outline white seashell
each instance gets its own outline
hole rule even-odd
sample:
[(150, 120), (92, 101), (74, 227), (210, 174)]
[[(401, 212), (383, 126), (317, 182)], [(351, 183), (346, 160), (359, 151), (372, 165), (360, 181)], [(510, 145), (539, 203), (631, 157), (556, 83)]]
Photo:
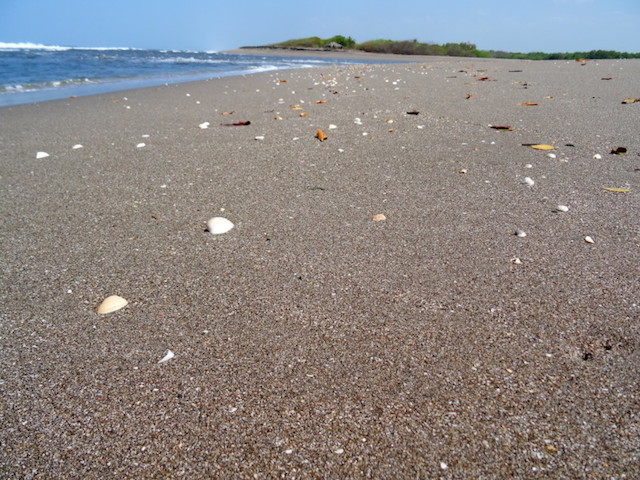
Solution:
[(513, 263), (517, 265), (518, 265), (522, 264), (522, 260), (520, 258), (516, 257), (511, 259), (512, 263)]
[(556, 208), (557, 211), (560, 212), (568, 212), (569, 208), (568, 206), (562, 205), (558, 205)]
[(535, 184), (534, 180), (529, 177), (525, 177), (522, 183), (528, 186), (532, 186)]
[(331, 129), (336, 129), (338, 128), (337, 125), (333, 124), (330, 124), (328, 128)]
[(448, 465), (444, 462), (440, 462), (440, 468), (444, 470), (448, 469)]
[(150, 135), (148, 134), (145, 134), (141, 135), (141, 138), (150, 138)]
[(333, 451), (337, 454), (341, 454), (344, 453), (344, 449), (340, 448), (337, 449)]
[(79, 149), (83, 148), (83, 145), (79, 144), (75, 144), (77, 145), (73, 145), (72, 148), (73, 149)]
[(261, 141), (265, 139), (265, 136), (257, 136), (256, 135), (255, 140), (257, 140)]
[(548, 153), (547, 156), (549, 158), (553, 159), (557, 158), (556, 154), (552, 153)]
[(602, 159), (602, 155), (600, 154), (595, 154), (594, 156), (593, 154), (593, 158), (598, 160)]
[(526, 164), (525, 167), (526, 168), (531, 169), (529, 168), (533, 168), (533, 165), (531, 164)]
[(594, 239), (590, 236), (585, 236), (584, 239), (585, 242), (590, 244), (594, 244), (595, 243)]
[(36, 159), (40, 159), (45, 158), (51, 156), (48, 153), (44, 152), (37, 152), (36, 157)]
[(234, 226), (232, 222), (225, 218), (221, 217), (212, 217), (207, 223), (208, 231), (213, 234), (222, 234), (227, 232), (231, 230)]
[(121, 297), (116, 295), (112, 295), (104, 299), (97, 309), (97, 314), (106, 314), (114, 312), (121, 309), (127, 305), (128, 301)]
[(210, 123), (208, 122), (204, 122), (200, 124), (199, 123), (199, 128), (202, 129), (207, 129), (209, 127)]
[(166, 354), (158, 363), (162, 363), (167, 361), (175, 357), (175, 354), (170, 350), (168, 350)]
[(135, 146), (138, 148), (142, 148), (146, 146), (146, 144), (144, 143), (139, 143)]
[(516, 229), (515, 235), (522, 238), (522, 237), (526, 237), (527, 235), (525, 231), (518, 229), (517, 231)]

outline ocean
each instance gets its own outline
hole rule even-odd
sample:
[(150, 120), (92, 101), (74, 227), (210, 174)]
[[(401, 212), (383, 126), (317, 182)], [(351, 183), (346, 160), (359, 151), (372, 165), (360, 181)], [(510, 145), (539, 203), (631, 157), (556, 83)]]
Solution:
[(24, 43), (14, 44), (0, 42), (0, 106), (23, 104), (144, 87), (279, 70), (314, 67), (325, 65), (371, 63), (370, 61), (339, 58), (291, 57), (228, 54), (212, 52), (137, 49), (129, 48), (99, 48), (48, 46)]

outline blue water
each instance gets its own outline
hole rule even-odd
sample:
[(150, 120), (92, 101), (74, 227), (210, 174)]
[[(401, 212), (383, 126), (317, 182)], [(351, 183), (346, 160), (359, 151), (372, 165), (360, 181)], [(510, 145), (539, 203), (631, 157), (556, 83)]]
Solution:
[(303, 68), (327, 65), (365, 63), (372, 62), (338, 58), (290, 57), (224, 54), (212, 52), (177, 51), (157, 50), (65, 47), (24, 44), (14, 44), (0, 43), (0, 106), (5, 106), (117, 91), (127, 89), (262, 72), (295, 68)]

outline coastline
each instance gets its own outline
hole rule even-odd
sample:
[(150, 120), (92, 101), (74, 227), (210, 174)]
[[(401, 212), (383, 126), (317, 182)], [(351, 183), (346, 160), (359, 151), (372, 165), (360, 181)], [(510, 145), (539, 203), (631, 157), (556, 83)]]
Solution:
[[(406, 63), (348, 65), (253, 74), (0, 108), (0, 144), (3, 268), (0, 374), (4, 428), (0, 432), (0, 469), (11, 477), (140, 478), (185, 475), (191, 478), (500, 478), (545, 475), (561, 478), (638, 476), (637, 420), (640, 332), (638, 298), (638, 228), (640, 159), (637, 133), (639, 104), (620, 103), (637, 94), (640, 61), (541, 62), (469, 58), (425, 57)], [(113, 293), (128, 299), (130, 305), (108, 316), (94, 313), (98, 303)], [(208, 218), (226, 216), (236, 227), (221, 236), (204, 232)], [(522, 144), (552, 144), (552, 152), (535, 150)], [(629, 151), (623, 156), (608, 153), (621, 145)], [(497, 131), (488, 125), (511, 126), (513, 131)], [(629, 189), (628, 193), (607, 192), (603, 187)], [(323, 142), (315, 137), (319, 128), (329, 137)], [(158, 364), (169, 349), (176, 357)]]

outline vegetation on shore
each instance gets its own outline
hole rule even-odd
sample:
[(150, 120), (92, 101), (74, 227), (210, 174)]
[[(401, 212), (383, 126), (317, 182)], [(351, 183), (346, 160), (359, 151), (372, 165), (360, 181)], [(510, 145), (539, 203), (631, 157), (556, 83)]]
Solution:
[(439, 44), (418, 42), (417, 40), (404, 40), (400, 41), (383, 39), (372, 40), (362, 43), (358, 43), (350, 36), (337, 35), (327, 39), (316, 37), (289, 40), (267, 46), (273, 48), (323, 49), (340, 48), (376, 53), (386, 53), (412, 55), (427, 55), (519, 59), (542, 60), (604, 59), (640, 58), (640, 53), (632, 53), (607, 50), (594, 50), (586, 52), (556, 53), (534, 52), (527, 53), (487, 50), (479, 50), (475, 44), (468, 42)]

